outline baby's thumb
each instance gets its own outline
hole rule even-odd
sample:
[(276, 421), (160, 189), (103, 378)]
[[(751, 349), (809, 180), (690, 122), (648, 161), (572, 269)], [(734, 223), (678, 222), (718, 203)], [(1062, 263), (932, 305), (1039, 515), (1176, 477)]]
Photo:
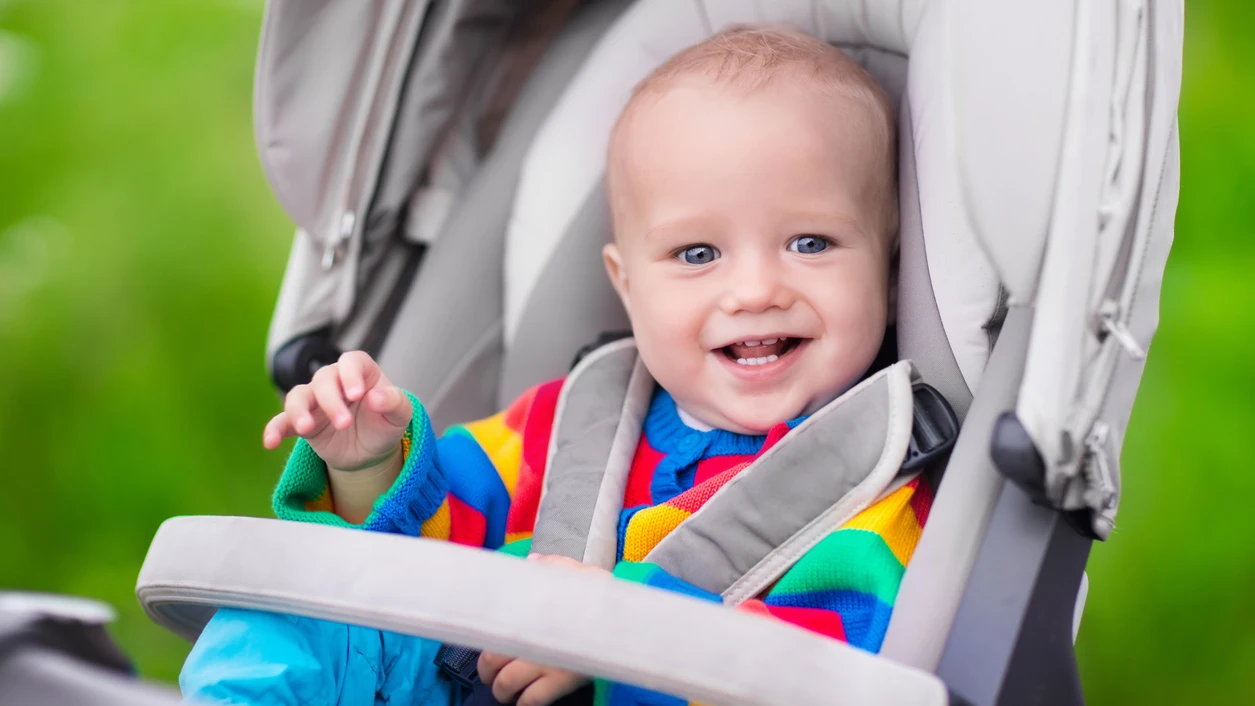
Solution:
[(387, 422), (398, 427), (408, 426), (412, 413), (412, 408), (408, 398), (396, 385), (379, 385), (367, 395), (366, 405), (369, 410), (380, 415)]

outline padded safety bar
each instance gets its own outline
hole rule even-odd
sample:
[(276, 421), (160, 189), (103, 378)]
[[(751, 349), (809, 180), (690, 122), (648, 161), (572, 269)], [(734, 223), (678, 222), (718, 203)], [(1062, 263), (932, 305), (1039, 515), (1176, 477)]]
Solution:
[(505, 555), (435, 541), (309, 524), (252, 518), (203, 516), (168, 519), (158, 530), (140, 573), (136, 594), (150, 618), (186, 638), (194, 639), (217, 606), (277, 611), (433, 638), (441, 641), (520, 656), (712, 704), (755, 706), (783, 706), (880, 704), (942, 706), (948, 703), (946, 688), (937, 677), (790, 626), (681, 595), (600, 576), (522, 561)]

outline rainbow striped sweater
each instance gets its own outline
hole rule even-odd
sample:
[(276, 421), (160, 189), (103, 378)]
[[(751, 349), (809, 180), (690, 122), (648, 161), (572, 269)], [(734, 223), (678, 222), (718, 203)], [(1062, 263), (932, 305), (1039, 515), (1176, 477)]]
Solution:
[[(404, 439), (406, 458), (403, 470), (391, 489), (377, 500), (369, 517), (360, 526), (369, 530), (402, 533), (526, 555), (536, 518), (562, 379), (530, 389), (505, 411), (482, 421), (452, 427), (437, 440), (421, 405), (413, 397), (414, 415)], [(897, 490), (835, 530), (796, 562), (765, 594), (736, 608), (781, 620), (873, 652), (881, 646), (903, 573), (928, 514), (933, 492), (920, 477)], [(683, 424), (670, 395), (660, 388), (653, 397), (629, 474), (619, 526), (619, 562), (614, 574), (621, 578), (718, 602), (720, 598), (640, 560), (666, 535), (705, 503), (720, 487), (784, 437), (801, 419), (782, 423), (763, 436), (748, 436), (720, 430), (700, 431)], [(301, 439), (274, 493), (274, 509), (282, 519), (351, 526), (332, 512), (324, 464)], [(599, 704), (687, 703), (625, 685), (598, 683)]]

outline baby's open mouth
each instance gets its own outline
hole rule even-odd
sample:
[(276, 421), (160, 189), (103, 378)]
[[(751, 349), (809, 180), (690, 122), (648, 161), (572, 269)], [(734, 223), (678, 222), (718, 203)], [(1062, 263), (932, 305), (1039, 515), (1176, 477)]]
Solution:
[(731, 344), (720, 349), (725, 356), (740, 365), (752, 366), (763, 365), (774, 362), (782, 357), (786, 356), (798, 347), (805, 339), (793, 337), (784, 337), (759, 340), (749, 340)]

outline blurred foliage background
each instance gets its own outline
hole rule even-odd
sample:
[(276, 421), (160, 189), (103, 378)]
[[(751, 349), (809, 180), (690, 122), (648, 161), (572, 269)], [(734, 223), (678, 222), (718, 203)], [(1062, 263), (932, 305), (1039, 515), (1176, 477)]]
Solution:
[[(145, 620), (133, 596), (134, 579), (154, 530), (169, 515), (205, 513), (264, 515), (283, 456), (262, 451), (259, 431), (278, 405), (263, 368), (264, 337), (292, 232), (261, 174), (250, 133), (252, 67), (262, 11), (261, 0), (0, 0), (0, 485), (0, 586), (103, 598), (119, 610), (114, 633), (149, 679), (174, 680), (188, 646)], [(1222, 703), (1255, 693), (1255, 529), (1248, 512), (1255, 487), (1247, 446), (1255, 425), (1255, 142), (1253, 85), (1255, 4), (1197, 0), (1187, 8), (1184, 87), (1180, 111), (1183, 176), (1177, 235), (1164, 286), (1160, 324), (1123, 453), (1126, 487), (1118, 530), (1110, 543), (1095, 548), (1090, 564), (1091, 590), (1078, 644), (1082, 673), (1092, 704)]]

